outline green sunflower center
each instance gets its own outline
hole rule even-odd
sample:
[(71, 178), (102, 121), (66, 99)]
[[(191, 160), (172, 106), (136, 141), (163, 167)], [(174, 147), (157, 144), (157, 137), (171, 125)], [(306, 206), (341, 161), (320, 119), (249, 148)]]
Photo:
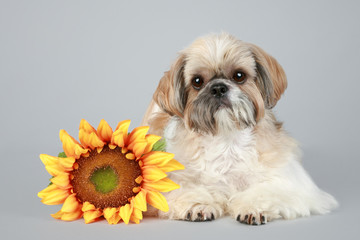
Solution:
[(99, 168), (95, 169), (91, 175), (90, 180), (95, 187), (96, 191), (104, 194), (108, 193), (112, 191), (117, 187), (118, 183), (118, 176), (114, 169), (113, 168), (109, 166)]

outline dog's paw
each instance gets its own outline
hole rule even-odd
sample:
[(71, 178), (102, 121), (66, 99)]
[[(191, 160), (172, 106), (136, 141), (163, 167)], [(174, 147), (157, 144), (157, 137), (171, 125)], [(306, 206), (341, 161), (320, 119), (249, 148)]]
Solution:
[(262, 225), (267, 223), (267, 218), (266, 214), (254, 212), (253, 213), (249, 212), (248, 213), (244, 212), (243, 213), (239, 213), (236, 218), (236, 219), (238, 222), (250, 225)]
[(186, 212), (186, 215), (185, 215), (183, 220), (196, 222), (209, 221), (215, 220), (219, 215), (218, 210), (215, 208), (211, 206), (205, 205), (196, 205), (194, 206)]

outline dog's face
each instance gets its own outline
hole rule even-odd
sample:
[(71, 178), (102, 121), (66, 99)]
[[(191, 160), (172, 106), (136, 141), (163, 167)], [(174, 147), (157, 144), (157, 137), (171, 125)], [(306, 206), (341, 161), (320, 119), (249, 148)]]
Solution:
[(240, 129), (255, 125), (263, 116), (266, 108), (273, 108), (287, 86), (285, 73), (277, 61), (257, 46), (240, 41), (227, 34), (220, 34), (198, 39), (189, 47), (181, 52), (178, 58), (171, 68), (160, 81), (159, 85), (154, 95), (155, 102), (166, 112), (171, 115), (176, 115), (184, 119), (185, 126), (197, 132), (213, 135), (230, 131), (236, 128)]

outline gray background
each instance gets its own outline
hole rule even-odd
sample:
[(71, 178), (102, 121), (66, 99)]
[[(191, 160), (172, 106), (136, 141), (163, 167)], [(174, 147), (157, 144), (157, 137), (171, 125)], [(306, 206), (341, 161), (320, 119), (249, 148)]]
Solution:
[[(141, 239), (155, 239), (230, 238), (311, 239), (320, 238), (335, 239), (344, 238), (353, 239), (359, 236), (359, 181), (357, 175), (359, 168), (359, 106), (360, 28), (359, 1), (151, 1), (0, 1), (0, 113), (1, 140), (0, 205), (0, 233), (2, 239), (62, 239), (66, 237), (82, 239)], [(318, 185), (335, 196), (341, 204), (340, 208), (328, 215), (287, 221), (276, 221), (260, 227), (242, 225), (227, 216), (214, 222), (200, 223), (146, 219), (140, 224), (110, 226), (104, 221), (88, 225), (84, 224), (82, 220), (70, 223), (53, 220), (49, 214), (57, 211), (61, 206), (45, 206), (35, 194), (46, 186), (49, 176), (37, 155), (41, 153), (56, 155), (61, 149), (58, 133), (60, 129), (64, 129), (77, 138), (78, 126), (81, 119), (85, 118), (95, 127), (103, 117), (114, 127), (119, 120), (132, 119), (132, 128), (138, 126), (158, 81), (176, 57), (176, 53), (198, 37), (208, 33), (226, 31), (244, 40), (257, 44), (275, 57), (283, 65), (288, 77), (289, 87), (275, 109), (279, 119), (285, 122), (285, 128), (301, 143), (304, 154), (303, 163)]]

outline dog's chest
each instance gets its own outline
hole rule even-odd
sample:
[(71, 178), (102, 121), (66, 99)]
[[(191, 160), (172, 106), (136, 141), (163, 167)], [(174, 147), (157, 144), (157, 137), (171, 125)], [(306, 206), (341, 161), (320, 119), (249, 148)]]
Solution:
[(176, 159), (185, 165), (184, 175), (195, 176), (199, 179), (203, 179), (207, 181), (211, 179), (215, 181), (219, 180), (227, 182), (238, 181), (241, 175), (246, 176), (248, 173), (253, 171), (254, 165), (257, 159), (257, 155), (254, 138), (252, 134), (252, 129), (247, 129), (239, 131), (235, 131), (231, 134), (220, 136), (200, 136), (178, 128), (175, 128), (171, 135), (168, 133), (167, 144), (167, 151), (174, 153)]

